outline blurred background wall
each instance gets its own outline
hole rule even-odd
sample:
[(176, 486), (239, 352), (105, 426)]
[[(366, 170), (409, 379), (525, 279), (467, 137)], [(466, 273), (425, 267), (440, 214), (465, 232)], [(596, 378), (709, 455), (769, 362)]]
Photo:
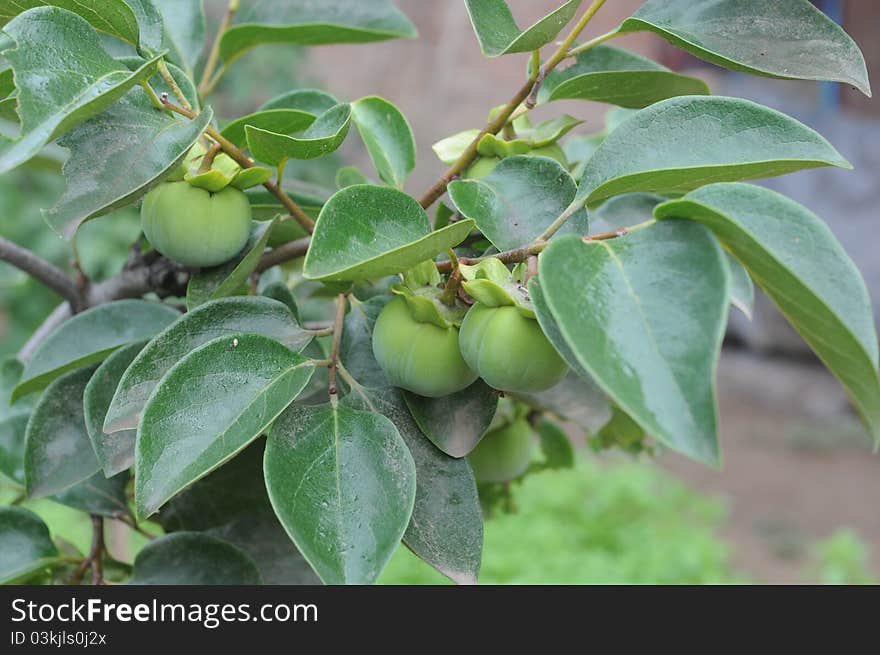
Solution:
[[(760, 299), (752, 322), (734, 311), (720, 371), (722, 434), (725, 461), (723, 471), (710, 470), (668, 453), (658, 463), (693, 488), (726, 504), (729, 515), (718, 530), (730, 546), (732, 565), (749, 579), (768, 582), (802, 582), (819, 543), (846, 565), (880, 557), (880, 463), (838, 384), (822, 368), (767, 301)], [(226, 119), (254, 109), (270, 97), (298, 86), (320, 86), (347, 100), (374, 94), (389, 98), (403, 110), (418, 137), (419, 161), (407, 189), (417, 196), (444, 170), (431, 151), (432, 143), (455, 132), (484, 125), (489, 108), (507, 101), (522, 83), (527, 57), (522, 55), (490, 60), (482, 57), (461, 0), (397, 0), (419, 29), (421, 39), (356, 46), (335, 46), (303, 50), (282, 46), (257, 49), (234, 65), (214, 101), (217, 115)], [(880, 223), (876, 209), (880, 200), (880, 104), (842, 85), (770, 80), (724, 71), (679, 52), (654, 35), (635, 33), (612, 42), (708, 80), (713, 92), (749, 98), (789, 113), (821, 132), (856, 166), (854, 172), (835, 169), (807, 171), (765, 183), (805, 204), (828, 222), (865, 275), (876, 308), (880, 307)], [(583, 495), (584, 514), (579, 515), (591, 534), (631, 511), (636, 532), (629, 532), (627, 549), (640, 540), (663, 540), (675, 524), (677, 540), (663, 541), (685, 560), (706, 555), (686, 550), (687, 530), (677, 523), (691, 504), (652, 505), (655, 464), (649, 462), (632, 474), (625, 456), (612, 456), (583, 470), (598, 482), (567, 488)], [(43, 223), (39, 210), (52, 205), (64, 186), (52, 172), (24, 171), (0, 177), (0, 234), (34, 249), (62, 265), (69, 266), (67, 247)], [(0, 355), (14, 352), (59, 299), (0, 263)], [(87, 275), (98, 280), (117, 271), (139, 230), (136, 211), (129, 209), (87, 224), (76, 242)], [(880, 6), (876, 0), (819, 0), (817, 6), (844, 25), (864, 51), (875, 88), (880, 88)], [(330, 186), (337, 166), (350, 162), (370, 171), (369, 159), (357, 139), (350, 139), (338, 154), (303, 166), (289, 166), (287, 174)], [(606, 106), (571, 101), (537, 109), (544, 116), (565, 112), (587, 121), (580, 132), (601, 130)], [(610, 29), (640, 5), (639, 0), (608, 0), (591, 25), (589, 37)], [(561, 0), (509, 0), (520, 24), (528, 24), (558, 6)], [(226, 6), (224, 0), (206, 0), (214, 21)], [(598, 504), (606, 485), (616, 493), (614, 503)], [(611, 564), (593, 558), (591, 572)], [(535, 514), (551, 511), (535, 500)], [(512, 539), (498, 537), (501, 549)], [(591, 548), (608, 546), (596, 541)]]

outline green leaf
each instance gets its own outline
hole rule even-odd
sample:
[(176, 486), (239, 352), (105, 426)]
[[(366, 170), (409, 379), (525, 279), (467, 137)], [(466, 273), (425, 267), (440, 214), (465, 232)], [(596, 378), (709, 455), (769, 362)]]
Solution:
[[(80, 225), (85, 221), (130, 204), (146, 193), (175, 169), (211, 121), (213, 112), (207, 107), (194, 121), (177, 115), (171, 116), (155, 108), (144, 90), (136, 87), (105, 111), (71, 131), (59, 143), (70, 150), (70, 156), (62, 169), (67, 180), (67, 190), (55, 206), (44, 215), (52, 229), (70, 240)], [(165, 90), (164, 83), (152, 83), (157, 92)]]
[(669, 447), (705, 463), (718, 465), (717, 416), (714, 379), (726, 320), (729, 283), (728, 272), (721, 248), (708, 230), (684, 221), (669, 221), (611, 241), (585, 242), (572, 235), (551, 242), (538, 261), (543, 296), (572, 355), (598, 385), (649, 433)]
[(464, 0), (475, 32), (483, 52), (487, 57), (494, 57), (506, 54), (535, 51), (553, 41), (561, 31), (574, 17), (583, 0), (570, 0), (525, 30), (519, 28), (505, 0)]
[(161, 48), (169, 50), (171, 60), (182, 66), (188, 76), (192, 77), (195, 68), (205, 44), (205, 20), (203, 0), (150, 0), (162, 16), (164, 28), (162, 44)]
[(753, 316), (754, 302), (754, 284), (747, 270), (732, 256), (726, 252), (727, 263), (729, 268), (731, 281), (730, 298), (731, 304), (742, 312), (747, 318), (751, 320)]
[(560, 426), (543, 416), (537, 424), (537, 430), (540, 440), (541, 449), (544, 456), (544, 466), (550, 469), (569, 469), (574, 467), (575, 461), (575, 454), (570, 440), (565, 432)]
[(301, 110), (289, 109), (271, 109), (255, 112), (228, 123), (221, 132), (222, 135), (239, 147), (244, 147), (247, 143), (245, 127), (250, 126), (269, 132), (280, 134), (292, 134), (306, 129), (315, 122), (316, 115)]
[(621, 32), (652, 31), (671, 43), (704, 60), (731, 69), (765, 76), (790, 79), (829, 80), (851, 84), (870, 97), (870, 86), (863, 56), (856, 44), (841, 27), (806, 0), (789, 0), (783, 3), (772, 0), (649, 0), (619, 27)]
[(391, 386), (385, 373), (374, 358), (372, 348), (372, 334), (377, 317), (389, 300), (388, 296), (378, 296), (365, 301), (360, 301), (355, 297), (350, 297), (350, 310), (345, 317), (340, 348), (340, 359), (349, 373), (361, 384), (371, 388), (387, 388)]
[(83, 392), (95, 368), (85, 367), (62, 375), (46, 389), (33, 411), (27, 426), (24, 458), (25, 480), (29, 497), (40, 497), (55, 494), (89, 478), (101, 469), (90, 443), (84, 420), (83, 409)]
[(579, 186), (578, 197), (592, 206), (609, 197), (633, 191), (681, 192), (714, 182), (734, 181), (776, 176), (804, 169), (830, 165), (845, 168), (852, 167), (821, 135), (789, 116), (750, 101), (735, 98), (704, 96), (684, 96), (662, 101), (638, 112), (618, 126), (602, 143), (587, 163)]
[(847, 390), (875, 441), (880, 441), (880, 389), (877, 335), (868, 291), (856, 266), (821, 219), (801, 205), (769, 189), (746, 184), (716, 184), (691, 193), (684, 198), (659, 205), (654, 213), (660, 218), (679, 217), (698, 221), (711, 229), (726, 247), (747, 269), (755, 281), (776, 304), (795, 328)]
[(21, 119), (21, 134), (16, 140), (8, 142), (0, 149), (0, 173), (10, 170), (35, 156), (49, 142), (101, 112), (124, 95), (131, 87), (152, 75), (156, 65), (156, 58), (143, 63), (134, 73), (103, 50), (97, 33), (85, 20), (72, 12), (54, 7), (38, 7), (19, 15), (3, 29), (20, 46), (3, 52), (14, 71), (18, 98), (18, 113)]
[(600, 206), (590, 213), (590, 228), (593, 233), (611, 232), (631, 227), (650, 219), (653, 215), (653, 210), (656, 205), (667, 199), (656, 194), (634, 192), (613, 197), (604, 202)]
[(319, 3), (308, 0), (257, 0), (248, 10), (240, 12), (235, 23), (224, 33), (220, 45), (221, 56), (228, 63), (256, 45), (271, 43), (293, 43), (303, 45), (319, 45), (339, 43), (365, 43), (397, 38), (415, 38), (417, 34), (416, 28), (390, 0), (323, 0)]
[(587, 371), (580, 363), (562, 333), (548, 306), (538, 278), (533, 276), (528, 285), (530, 297), (535, 309), (536, 317), (545, 335), (571, 369), (562, 382), (548, 390), (529, 394), (513, 394), (517, 398), (542, 411), (548, 411), (560, 419), (574, 423), (587, 431), (594, 431), (607, 420), (610, 413), (610, 408), (606, 397)]
[(139, 36), (137, 20), (131, 8), (122, 0), (0, 0), (0, 23), (4, 24), (19, 14), (34, 7), (51, 6), (59, 7), (77, 14), (89, 22), (94, 29), (118, 38), (132, 45), (137, 45)]
[(395, 189), (369, 185), (357, 185), (340, 190), (330, 198), (321, 210), (304, 265), (304, 273), (307, 278), (325, 281), (347, 281), (382, 277), (401, 272), (458, 244), (466, 238), (475, 225), (471, 220), (461, 221), (432, 233), (427, 214), (415, 199)]
[(142, 409), (159, 382), (172, 367), (197, 348), (217, 338), (244, 333), (257, 334), (280, 343), (295, 351), (301, 351), (311, 340), (311, 334), (300, 328), (289, 308), (276, 301), (264, 297), (250, 296), (227, 298), (209, 302), (182, 316), (148, 343), (122, 375), (105, 417), (103, 430), (108, 433), (137, 428)]
[(259, 439), (217, 470), (193, 484), (170, 501), (161, 511), (158, 518), (166, 532), (198, 531), (227, 541), (245, 552), (257, 566), (264, 584), (319, 584), (319, 580), (305, 560), (292, 543), (275, 515), (267, 494), (263, 477), (263, 459), (265, 440)]
[(237, 260), (232, 261), (218, 267), (202, 270), (191, 278), (187, 288), (186, 303), (189, 311), (208, 301), (230, 296), (239, 295), (239, 290), (247, 285), (250, 277), (257, 267), (262, 256), (265, 251), (272, 232), (278, 221), (277, 216), (267, 225), (259, 226), (245, 250), (244, 256)]
[(48, 527), (38, 516), (29, 510), (18, 507), (0, 507), (0, 584), (15, 584), (25, 582), (33, 574), (58, 562), (59, 553), (51, 539)]
[(289, 159), (313, 159), (327, 155), (338, 149), (348, 134), (351, 118), (351, 104), (341, 103), (317, 117), (309, 127), (297, 136), (288, 136), (248, 125), (244, 127), (249, 148), (253, 156), (259, 161), (276, 167)]
[[(572, 203), (577, 191), (575, 183), (565, 169), (552, 158), (521, 155), (503, 159), (490, 174), (480, 179), (454, 181), (449, 186), (450, 197), (463, 216), (475, 220), (480, 231), (501, 251), (515, 248), (533, 241)], [(581, 210), (563, 228), (562, 232), (586, 233), (589, 227), (586, 212)]]
[(394, 424), (383, 415), (328, 404), (317, 406), (293, 406), (277, 420), (269, 435), (264, 466), (267, 489), (274, 509), (291, 538), (319, 576), (326, 584), (368, 584), (375, 581), (397, 547), (408, 525), (413, 509), (416, 490), (416, 472), (412, 456)]
[(0, 362), (0, 473), (20, 484), (24, 484), (24, 449), (26, 425), (35, 401), (34, 397), (27, 398), (13, 405), (10, 402), (12, 391), (20, 380), (24, 365), (16, 358), (8, 358)]
[(403, 394), (413, 418), (424, 435), (440, 450), (451, 457), (462, 458), (474, 449), (490, 426), (498, 404), (499, 394), (480, 379), (466, 389), (451, 395), (439, 398), (426, 398), (407, 392)]
[(684, 95), (703, 95), (711, 93), (705, 82), (697, 78), (678, 74), (651, 60), (612, 46), (599, 45), (577, 55), (574, 64), (562, 70), (556, 69), (544, 78), (537, 100), (542, 103), (565, 99), (577, 99), (601, 102), (632, 108), (642, 108), (664, 99)]
[(12, 94), (15, 90), (13, 70), (10, 68), (4, 68), (0, 73), (0, 97), (6, 98)]
[(342, 189), (351, 186), (365, 184), (373, 184), (357, 167), (351, 166), (346, 166), (337, 170), (335, 180), (337, 189)]
[(262, 296), (275, 300), (282, 303), (288, 307), (296, 323), (300, 323), (300, 317), (297, 303), (292, 291), (284, 282), (278, 281), (267, 285), (261, 292)]
[(91, 443), (104, 474), (108, 478), (128, 469), (133, 465), (136, 428), (109, 433), (104, 431), (104, 420), (119, 383), (128, 368), (145, 346), (146, 341), (140, 341), (116, 350), (99, 366), (86, 387), (83, 396), (84, 420)]
[(645, 437), (645, 430), (622, 410), (615, 406), (607, 423), (590, 438), (588, 443), (597, 450), (608, 449), (614, 447), (620, 448), (626, 452), (637, 454), (643, 450), (643, 441)]
[(138, 554), (134, 563), (133, 576), (127, 583), (141, 585), (258, 585), (262, 582), (255, 563), (240, 549), (227, 542), (212, 536), (191, 532), (178, 532), (151, 541)]
[(224, 463), (260, 435), (306, 386), (315, 368), (309, 361), (276, 341), (254, 334), (219, 337), (194, 350), (171, 368), (153, 391), (143, 410), (138, 427), (135, 468), (136, 472), (135, 499), (138, 517), (143, 518), (150, 516), (179, 491)]
[(264, 111), (278, 109), (287, 109), (305, 112), (317, 117), (340, 103), (338, 99), (321, 89), (294, 89), (274, 97), (259, 107), (259, 111)]
[(443, 139), (432, 146), (433, 150), (442, 163), (448, 166), (454, 164), (463, 154), (470, 145), (481, 133), (479, 129), (471, 129), (451, 136)]
[(381, 179), (392, 186), (402, 189), (407, 177), (416, 166), (416, 143), (410, 126), (405, 117), (395, 105), (385, 99), (373, 96), (360, 99), (352, 104), (352, 118), (367, 148), (374, 165)]
[(481, 561), (483, 538), (482, 516), (474, 476), (467, 460), (450, 457), (433, 446), (424, 436), (410, 414), (399, 390), (386, 388), (382, 389), (363, 389), (346, 397), (345, 402), (353, 407), (380, 413), (392, 421), (402, 436), (414, 460), (416, 472), (416, 491), (414, 507), (403, 541), (417, 556), (454, 581), (460, 584), (476, 584)]
[(25, 364), (21, 381), (13, 392), (13, 400), (43, 388), (63, 373), (83, 366), (101, 362), (112, 352), (122, 346), (151, 337), (180, 316), (179, 312), (162, 303), (140, 300), (120, 300), (95, 307), (78, 314), (61, 325), (44, 340)]
[(126, 493), (129, 476), (127, 471), (108, 478), (101, 471), (87, 479), (52, 497), (52, 499), (66, 506), (91, 514), (114, 518), (118, 518), (130, 515)]

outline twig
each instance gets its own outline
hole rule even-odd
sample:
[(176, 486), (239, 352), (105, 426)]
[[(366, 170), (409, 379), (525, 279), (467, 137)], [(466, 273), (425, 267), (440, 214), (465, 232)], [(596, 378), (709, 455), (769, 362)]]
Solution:
[(290, 260), (303, 256), (307, 253), (310, 242), (310, 237), (303, 237), (303, 238), (286, 243), (274, 249), (263, 255), (255, 270), (256, 273), (261, 273), (272, 267)]
[(214, 76), (214, 72), (216, 68), (219, 58), (220, 45), (222, 37), (228, 28), (232, 20), (234, 15), (239, 9), (240, 0), (230, 0), (228, 7), (219, 27), (216, 35), (211, 47), (199, 85), (198, 90), (200, 96), (204, 97), (210, 93), (219, 81), (220, 75)]
[(28, 250), (0, 236), (0, 260), (5, 261), (18, 268), (60, 295), (78, 312), (82, 307), (83, 298), (75, 280), (57, 267)]
[[(314, 221), (300, 208), (298, 204), (279, 187), (270, 181), (266, 181), (263, 186), (268, 190), (280, 201), (290, 215), (294, 217), (308, 233), (312, 233), (314, 229)], [(222, 150), (234, 160), (243, 168), (252, 168), (255, 164), (241, 149), (224, 137), (214, 128), (209, 126), (204, 133), (221, 146)], [(170, 102), (167, 93), (162, 93), (160, 99), (163, 105), (172, 111), (191, 119), (196, 118), (197, 114), (191, 110), (181, 107)]]
[(529, 98), (539, 80), (543, 80), (566, 56), (571, 46), (606, 0), (595, 0), (581, 18), (543, 67), (533, 66), (529, 78), (525, 84), (504, 107), (474, 139), (458, 159), (422, 197), (419, 203), (426, 209), (445, 193), (448, 186), (477, 156), (477, 147), (484, 134), (497, 134), (504, 128), (511, 116), (522, 103)]
[(331, 403), (335, 404), (338, 400), (337, 373), (345, 312), (347, 304), (347, 297), (344, 293), (338, 295), (336, 313), (333, 328), (333, 337), (330, 355), (329, 376), (329, 382), (328, 387)]
[(619, 27), (606, 33), (596, 37), (572, 49), (567, 53), (566, 58), (575, 57), (579, 54), (620, 35)]
[(158, 70), (164, 81), (172, 91), (182, 106), (188, 110), (192, 111), (192, 107), (185, 95), (166, 65), (163, 59), (160, 59), (158, 63)]
[(198, 169), (198, 173), (205, 173), (211, 170), (215, 159), (217, 155), (221, 150), (221, 147), (219, 143), (214, 143), (205, 153), (202, 159), (202, 161)]
[(104, 521), (103, 517), (96, 515), (91, 515), (92, 525), (92, 540), (89, 554), (79, 565), (72, 576), (70, 581), (72, 585), (79, 585), (87, 569), (91, 568), (92, 574), (92, 585), (99, 585), (104, 584), (103, 573), (103, 556), (105, 548), (104, 535)]

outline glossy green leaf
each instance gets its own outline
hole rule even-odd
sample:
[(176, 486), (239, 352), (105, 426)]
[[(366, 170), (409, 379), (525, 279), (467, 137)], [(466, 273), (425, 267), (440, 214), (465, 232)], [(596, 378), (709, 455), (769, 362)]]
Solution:
[(425, 437), (413, 419), (404, 401), (401, 390), (386, 388), (382, 389), (362, 389), (346, 397), (345, 402), (353, 407), (382, 414), (392, 421), (402, 436), (414, 460), (416, 471), (416, 491), (414, 507), (403, 541), (417, 556), (454, 581), (460, 584), (476, 584), (482, 556), (483, 530), (480, 505), (473, 473), (467, 460), (450, 457), (433, 446)]
[(319, 576), (326, 584), (368, 584), (375, 581), (397, 547), (409, 523), (416, 495), (416, 471), (412, 456), (394, 424), (382, 415), (328, 404), (308, 407), (293, 406), (277, 420), (269, 435), (264, 466), (267, 489), (274, 509), (291, 538)]
[[(522, 155), (504, 158), (490, 174), (480, 179), (454, 181), (449, 186), (450, 197), (463, 216), (475, 220), (478, 228), (498, 250), (508, 250), (532, 242), (574, 201), (577, 189), (574, 181), (565, 169), (552, 158)], [(588, 233), (588, 222), (586, 212), (581, 210), (563, 228), (562, 232)]]
[(24, 449), (26, 425), (35, 401), (35, 396), (23, 399), (13, 405), (10, 401), (12, 392), (20, 380), (24, 365), (14, 357), (0, 361), (0, 474), (20, 484), (24, 484)]
[(174, 309), (161, 303), (141, 300), (121, 300), (108, 303), (86, 310), (63, 323), (42, 342), (25, 364), (21, 380), (13, 392), (13, 399), (40, 390), (63, 373), (83, 366), (100, 362), (119, 347), (151, 337), (178, 318), (180, 314)]
[(151, 394), (143, 410), (138, 427), (135, 468), (136, 472), (135, 499), (138, 517), (149, 517), (179, 491), (224, 463), (260, 435), (306, 386), (315, 367), (306, 359), (276, 341), (254, 334), (219, 337), (194, 350), (171, 368)]
[(161, 14), (164, 28), (162, 48), (169, 50), (172, 61), (182, 66), (186, 73), (191, 77), (205, 44), (205, 35), (206, 27), (203, 0), (150, 0)]
[(445, 138), (439, 141), (432, 146), (433, 150), (442, 163), (448, 166), (454, 164), (461, 156), (470, 145), (481, 133), (479, 129), (470, 129)]
[(340, 103), (334, 96), (320, 89), (305, 88), (289, 91), (274, 97), (259, 107), (259, 111), (264, 111), (278, 109), (284, 109), (295, 110), (311, 114), (317, 117)]
[(754, 306), (754, 284), (747, 270), (732, 256), (726, 252), (726, 256), (731, 278), (730, 299), (731, 304), (743, 313), (747, 318), (752, 319)]
[(372, 349), (372, 334), (377, 317), (389, 300), (388, 296), (379, 296), (363, 301), (350, 297), (350, 309), (344, 321), (340, 353), (340, 359), (349, 373), (362, 385), (372, 388), (387, 388), (391, 386), (384, 371), (375, 360)]
[(227, 124), (221, 131), (222, 135), (239, 147), (243, 147), (248, 143), (244, 127), (249, 125), (266, 131), (284, 135), (296, 133), (306, 129), (315, 122), (316, 115), (301, 110), (289, 109), (272, 109), (258, 111), (242, 117)]
[(622, 49), (610, 46), (600, 45), (578, 54), (573, 64), (563, 69), (557, 69), (544, 78), (538, 97), (540, 103), (566, 99), (579, 99), (606, 103), (631, 108), (642, 108), (664, 99), (684, 95), (704, 95), (710, 92), (706, 83), (697, 78), (679, 74), (651, 60)]
[(788, 0), (784, 3), (772, 0), (648, 0), (634, 15), (623, 22), (620, 32), (652, 31), (673, 44), (704, 60), (730, 69), (778, 78), (839, 81), (856, 87), (870, 96), (870, 86), (863, 56), (858, 47), (842, 28), (807, 0)]
[(223, 35), (220, 46), (221, 57), (228, 62), (255, 46), (270, 43), (293, 43), (303, 45), (320, 45), (338, 43), (365, 43), (397, 38), (416, 38), (416, 28), (390, 0), (323, 0), (316, 2), (309, 0), (258, 0), (238, 13), (236, 21)]
[(4, 24), (19, 14), (29, 9), (45, 6), (55, 6), (76, 13), (90, 23), (94, 29), (121, 39), (133, 45), (137, 45), (139, 33), (136, 17), (130, 7), (122, 0), (0, 0), (0, 24)]
[(84, 420), (91, 443), (104, 474), (108, 478), (128, 469), (134, 464), (135, 428), (108, 433), (104, 431), (104, 422), (109, 407), (121, 379), (130, 365), (145, 346), (145, 340), (117, 349), (99, 366), (86, 387), (83, 396)]
[(316, 118), (307, 129), (296, 136), (288, 136), (249, 125), (244, 127), (249, 148), (253, 156), (259, 161), (276, 167), (289, 159), (312, 159), (324, 156), (333, 152), (342, 144), (348, 134), (351, 118), (351, 105), (342, 103), (328, 110)]
[(693, 192), (681, 199), (659, 205), (654, 213), (661, 218), (680, 217), (698, 221), (711, 229), (726, 247), (748, 270), (754, 280), (777, 305), (795, 328), (847, 390), (875, 441), (880, 441), (880, 381), (878, 377), (878, 343), (869, 293), (856, 266), (821, 219), (801, 205), (769, 189), (746, 184), (716, 184)]
[(813, 130), (792, 118), (767, 107), (743, 99), (707, 96), (682, 96), (659, 102), (634, 114), (609, 134), (587, 163), (579, 185), (578, 198), (592, 205), (612, 196), (633, 191), (681, 192), (714, 182), (733, 181), (770, 177), (821, 166), (852, 167), (827, 140)]
[(89, 478), (101, 469), (91, 445), (85, 424), (83, 410), (83, 392), (95, 368), (85, 367), (62, 375), (48, 387), (33, 410), (27, 426), (24, 458), (25, 480), (28, 496), (40, 497), (58, 493)]
[(583, 0), (570, 0), (525, 30), (519, 28), (505, 0), (465, 0), (465, 4), (482, 50), (486, 56), (494, 57), (506, 54), (535, 51), (553, 41), (561, 31), (574, 17)]
[(247, 286), (250, 277), (256, 269), (262, 256), (266, 250), (269, 239), (278, 221), (277, 217), (265, 225), (259, 226), (253, 235), (241, 258), (215, 268), (204, 269), (192, 277), (188, 285), (186, 300), (188, 311), (208, 301), (239, 294), (240, 289)]
[(138, 554), (134, 563), (133, 575), (127, 584), (146, 585), (257, 585), (262, 582), (255, 563), (243, 551), (229, 543), (216, 537), (194, 532), (178, 532), (151, 541)]
[(16, 140), (8, 142), (0, 149), (0, 173), (10, 170), (35, 156), (47, 143), (101, 112), (124, 95), (132, 86), (149, 77), (155, 69), (156, 59), (145, 62), (134, 73), (105, 52), (95, 31), (83, 18), (69, 11), (55, 7), (39, 7), (18, 15), (3, 30), (19, 45), (2, 53), (14, 70), (18, 97), (18, 113), (21, 119), (21, 134)]
[(669, 447), (703, 462), (718, 465), (717, 416), (714, 379), (727, 315), (729, 277), (722, 250), (708, 229), (684, 221), (660, 223), (612, 241), (586, 242), (572, 235), (551, 242), (538, 261), (543, 296), (571, 353), (597, 384), (648, 432)]
[(395, 189), (368, 185), (358, 185), (339, 190), (323, 207), (316, 224), (310, 248), (304, 262), (304, 274), (310, 279), (344, 281), (383, 277), (406, 270), (463, 241), (474, 227), (474, 222), (469, 220), (461, 221), (432, 233), (427, 215), (415, 199)]
[(87, 479), (53, 496), (53, 500), (69, 507), (91, 514), (114, 518), (118, 518), (130, 515), (126, 493), (126, 489), (130, 475), (126, 471), (109, 478), (105, 476), (103, 472), (99, 472)]
[(381, 179), (392, 186), (402, 189), (405, 181), (416, 165), (416, 143), (410, 126), (405, 117), (395, 105), (382, 98), (373, 96), (360, 99), (352, 104), (352, 118), (366, 146), (375, 167)]
[(461, 459), (474, 449), (490, 426), (498, 404), (499, 394), (480, 379), (466, 389), (451, 395), (439, 398), (426, 398), (404, 391), (404, 398), (413, 418), (424, 435), (440, 450), (450, 456)]
[[(44, 214), (52, 229), (70, 240), (83, 222), (129, 204), (142, 196), (177, 167), (213, 118), (210, 108), (204, 109), (194, 121), (177, 115), (171, 116), (155, 108), (143, 88), (136, 87), (102, 113), (76, 128), (60, 140), (59, 144), (71, 150), (63, 169), (67, 182), (67, 190), (55, 206)], [(164, 83), (153, 78), (150, 82), (158, 93), (165, 90)]]
[(319, 584), (319, 580), (303, 557), (296, 549), (275, 515), (266, 491), (263, 472), (264, 439), (259, 439), (217, 470), (193, 484), (170, 501), (160, 512), (158, 518), (166, 532), (197, 531), (222, 539), (243, 550), (257, 565), (264, 584)]
[(192, 351), (217, 338), (244, 333), (258, 334), (278, 342), (297, 352), (302, 350), (311, 340), (311, 334), (300, 328), (289, 308), (274, 300), (255, 296), (227, 298), (209, 302), (184, 315), (150, 341), (122, 375), (105, 417), (103, 430), (108, 433), (136, 429), (142, 409), (159, 382), (171, 368)]
[(51, 538), (48, 528), (41, 518), (29, 510), (19, 507), (0, 507), (0, 584), (15, 584), (25, 582), (33, 574), (57, 562), (59, 553)]

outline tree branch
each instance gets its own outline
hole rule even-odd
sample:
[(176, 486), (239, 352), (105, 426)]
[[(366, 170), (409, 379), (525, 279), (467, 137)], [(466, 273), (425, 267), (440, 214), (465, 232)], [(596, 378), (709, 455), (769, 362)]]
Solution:
[(52, 264), (26, 249), (0, 236), (0, 260), (7, 262), (27, 273), (32, 277), (60, 295), (77, 311), (82, 308), (83, 300), (82, 295), (74, 279)]
[(307, 253), (311, 238), (309, 237), (303, 237), (303, 238), (286, 243), (271, 250), (263, 255), (255, 271), (257, 273), (261, 273), (277, 265), (296, 258), (304, 256)]
[(469, 145), (460, 157), (422, 197), (420, 203), (426, 210), (446, 192), (448, 186), (477, 156), (477, 148), (480, 141), (486, 134), (496, 135), (502, 130), (518, 107), (531, 96), (536, 87), (567, 55), (571, 46), (606, 0), (594, 0), (565, 39), (542, 68), (533, 64), (529, 78), (525, 84), (493, 119), (486, 125)]

